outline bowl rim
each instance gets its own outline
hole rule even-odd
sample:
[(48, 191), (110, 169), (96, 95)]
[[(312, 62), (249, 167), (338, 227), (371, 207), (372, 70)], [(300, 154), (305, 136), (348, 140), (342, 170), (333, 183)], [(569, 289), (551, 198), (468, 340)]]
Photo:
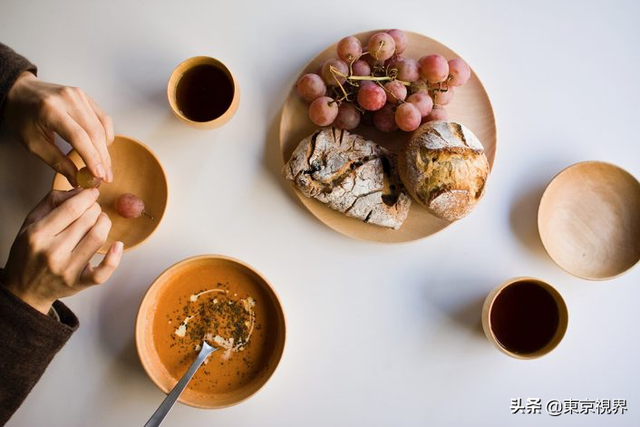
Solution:
[(553, 176), (553, 177), (546, 186), (538, 204), (537, 215), (537, 228), (538, 236), (547, 254), (556, 265), (566, 272), (575, 277), (586, 280), (598, 282), (602, 282), (614, 279), (627, 273), (636, 267), (640, 262), (640, 257), (635, 263), (624, 270), (613, 275), (600, 277), (595, 277), (579, 274), (570, 270), (564, 266), (551, 254), (543, 236), (541, 224), (541, 213), (543, 204), (548, 194), (549, 189), (554, 182), (571, 169), (582, 166), (595, 165), (602, 165), (614, 168), (629, 176), (637, 185), (640, 189), (640, 181), (632, 174), (624, 168), (610, 162), (598, 160), (585, 160), (570, 165), (564, 168)]
[(256, 390), (239, 400), (228, 404), (212, 406), (210, 405), (202, 405), (191, 402), (184, 401), (182, 395), (177, 401), (183, 404), (200, 409), (221, 409), (237, 405), (256, 395), (260, 391), (264, 388), (278, 368), (284, 354), (286, 347), (287, 325), (287, 319), (279, 296), (273, 286), (266, 278), (263, 274), (247, 263), (237, 258), (220, 254), (201, 254), (188, 257), (176, 262), (163, 270), (152, 282), (144, 293), (137, 311), (134, 332), (134, 340), (139, 361), (148, 377), (160, 391), (167, 395), (171, 390), (163, 389), (156, 378), (151, 373), (150, 369), (141, 354), (141, 339), (143, 327), (141, 317), (143, 305), (148, 295), (161, 278), (171, 271), (184, 265), (192, 262), (204, 259), (221, 260), (232, 262), (246, 268), (257, 275), (273, 294), (275, 301), (276, 310), (282, 319), (282, 349), (277, 357), (275, 361), (275, 365), (272, 372)]
[[(148, 153), (149, 153), (158, 165), (160, 170), (162, 173), (162, 181), (164, 181), (165, 187), (165, 200), (163, 212), (160, 216), (154, 216), (154, 220), (156, 221), (156, 225), (149, 234), (138, 242), (129, 246), (123, 247), (123, 252), (127, 252), (137, 247), (147, 241), (158, 229), (167, 210), (169, 203), (169, 184), (165, 168), (159, 158), (149, 146), (137, 139), (123, 134), (118, 133), (114, 135), (114, 143), (117, 138), (129, 140), (128, 141), (139, 145)], [(51, 189), (54, 190), (55, 182), (58, 176), (65, 178), (61, 173), (56, 172), (52, 180)], [(105, 254), (106, 250), (99, 249), (96, 253)], [(73, 149), (66, 155), (68, 156), (72, 153), (78, 150)]]
[[(428, 235), (404, 240), (394, 240), (390, 241), (382, 240), (372, 240), (367, 238), (346, 233), (329, 224), (317, 215), (315, 210), (308, 207), (304, 200), (306, 197), (295, 186), (292, 182), (285, 180), (289, 185), (290, 189), (296, 196), (297, 202), (317, 220), (322, 224), (340, 235), (359, 241), (373, 244), (386, 245), (401, 245), (410, 244), (430, 237), (442, 232), (453, 224), (459, 221), (449, 221), (440, 229)], [(285, 107), (291, 94), (295, 92), (295, 85), (300, 78), (321, 53), (338, 44), (338, 41), (323, 48), (300, 68), (300, 70), (296, 75), (294, 82), (287, 93), (279, 112), (278, 116), (278, 148), (283, 167), (287, 162), (283, 148), (283, 134), (282, 119)], [(496, 160), (498, 149), (498, 132), (496, 112), (488, 92), (478, 74), (472, 67), (471, 72), (476, 76), (479, 86), (486, 95), (488, 102), (489, 110), (493, 119), (494, 144), (493, 155), (489, 162), (489, 174), (487, 181), (493, 173), (496, 165)], [(414, 36), (424, 37), (441, 45), (453, 52), (459, 58), (463, 57), (447, 45), (432, 37), (416, 31), (401, 29), (405, 33), (410, 33)], [(360, 31), (350, 35), (357, 38), (367, 37), (379, 32), (386, 32), (394, 28), (387, 29), (375, 29)], [(411, 197), (412, 203), (417, 203), (417, 201)], [(327, 205), (322, 205), (323, 208), (330, 209)], [(371, 227), (378, 227), (372, 224)]]

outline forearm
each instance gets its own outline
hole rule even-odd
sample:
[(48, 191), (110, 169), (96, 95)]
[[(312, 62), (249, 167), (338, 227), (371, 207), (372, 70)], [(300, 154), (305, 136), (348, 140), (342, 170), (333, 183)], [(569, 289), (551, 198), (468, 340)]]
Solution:
[[(78, 326), (78, 321), (74, 314), (63, 304), (58, 301), (53, 305), (60, 318), (60, 321), (51, 316), (44, 315), (22, 301), (0, 284), (0, 425), (4, 425), (22, 403), (44, 372), (54, 356), (67, 341)], [(2, 270), (0, 270), (0, 281), (2, 278)]]
[(6, 98), (11, 88), (17, 79), (23, 72), (28, 71), (36, 74), (37, 70), (37, 67), (25, 58), (14, 51), (9, 47), (1, 43), (0, 44), (0, 123), (3, 116), (3, 109)]

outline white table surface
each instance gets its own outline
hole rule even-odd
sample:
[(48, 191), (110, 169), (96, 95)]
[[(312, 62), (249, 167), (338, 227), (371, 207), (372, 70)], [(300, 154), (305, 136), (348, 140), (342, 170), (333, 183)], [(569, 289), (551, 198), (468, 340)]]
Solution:
[[(206, 411), (177, 404), (164, 425), (248, 426), (403, 425), (640, 426), (640, 309), (640, 268), (609, 282), (590, 282), (574, 278), (557, 267), (545, 253), (536, 233), (536, 207), (544, 185), (561, 169), (581, 160), (598, 159), (618, 164), (640, 178), (640, 141), (637, 134), (640, 54), (640, 5), (637, 1), (499, 2), (264, 1), (251, 6), (242, 1), (49, 1), (3, 0), (0, 4), (0, 39), (38, 64), (42, 79), (82, 87), (114, 117), (116, 131), (145, 141), (164, 163), (170, 186), (170, 203), (158, 231), (143, 245), (127, 254), (110, 282), (65, 300), (82, 321), (80, 326), (10, 422), (9, 426), (142, 426), (164, 396), (143, 373), (133, 343), (134, 318), (143, 293), (161, 270), (186, 257), (209, 252), (235, 256), (253, 265), (274, 284), (286, 312), (288, 333), (284, 356), (272, 379), (251, 399), (230, 409)], [(450, 46), (469, 62), (485, 85), (495, 108), (498, 133), (497, 157), (486, 195), (472, 215), (435, 236), (409, 244), (383, 245), (350, 240), (326, 227), (301, 207), (280, 175), (278, 140), (279, 109), (300, 68), (324, 47), (354, 32), (391, 26), (421, 32)], [(534, 361), (518, 361), (501, 354), (482, 336), (479, 319), (482, 300), (491, 289), (511, 276), (530, 275), (549, 280), (565, 296), (571, 319), (565, 339), (552, 354)], [(202, 131), (187, 127), (172, 116), (165, 98), (166, 81), (176, 63), (198, 53), (218, 57), (234, 71), (243, 92), (236, 118), (220, 130)], [(24, 151), (5, 131), (0, 142), (0, 261), (6, 260), (12, 240), (27, 212), (48, 190), (54, 173)], [(555, 399), (627, 399), (628, 412), (623, 415), (510, 415), (511, 398)]]

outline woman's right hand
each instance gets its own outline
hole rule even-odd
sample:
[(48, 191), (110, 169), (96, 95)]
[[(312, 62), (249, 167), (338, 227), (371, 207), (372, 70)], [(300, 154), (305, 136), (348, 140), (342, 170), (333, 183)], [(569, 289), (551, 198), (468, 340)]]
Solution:
[(93, 267), (89, 261), (106, 240), (112, 224), (107, 215), (101, 211), (100, 205), (96, 201), (99, 194), (97, 189), (75, 189), (68, 191), (51, 191), (34, 209), (28, 216), (20, 230), (10, 252), (9, 259), (5, 267), (2, 285), (28, 304), (43, 313), (48, 313), (54, 301), (59, 298), (72, 295), (95, 284), (103, 283), (110, 277), (119, 264), (123, 249), (122, 241), (113, 243), (99, 265)]

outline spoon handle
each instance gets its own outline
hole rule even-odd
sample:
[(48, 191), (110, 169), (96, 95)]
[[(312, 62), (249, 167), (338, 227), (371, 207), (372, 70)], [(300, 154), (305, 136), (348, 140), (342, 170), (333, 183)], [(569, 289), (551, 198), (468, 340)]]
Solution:
[(160, 425), (175, 403), (191, 379), (208, 355), (217, 350), (217, 347), (213, 347), (204, 342), (203, 342), (201, 350), (194, 361), (186, 372), (178, 382), (144, 426), (145, 427), (156, 427)]

